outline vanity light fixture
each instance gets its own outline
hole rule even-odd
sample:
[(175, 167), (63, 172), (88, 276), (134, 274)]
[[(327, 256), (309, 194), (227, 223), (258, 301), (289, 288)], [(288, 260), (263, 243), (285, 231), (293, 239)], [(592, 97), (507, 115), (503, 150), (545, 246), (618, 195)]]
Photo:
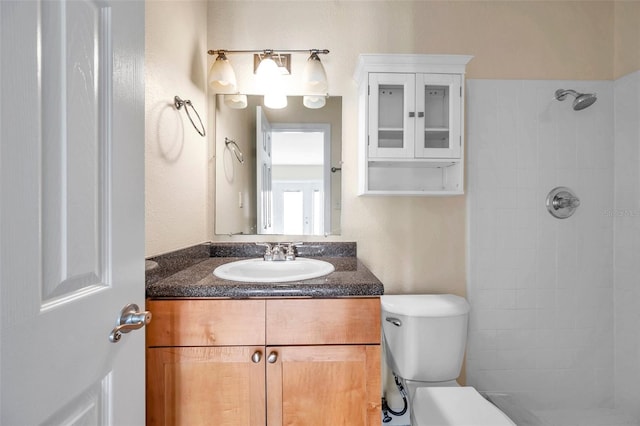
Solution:
[[(275, 109), (287, 107), (287, 100), (283, 87), (282, 74), (291, 74), (291, 53), (309, 53), (309, 57), (302, 75), (303, 81), (303, 105), (308, 108), (321, 108), (325, 105), (328, 94), (328, 82), (325, 70), (318, 55), (330, 53), (328, 49), (306, 49), (283, 50), (265, 49), (263, 50), (209, 50), (208, 55), (218, 55), (211, 67), (208, 80), (210, 88), (216, 92), (225, 94), (225, 103), (232, 108), (246, 108), (246, 96), (238, 93), (234, 70), (225, 55), (248, 53), (254, 55), (254, 71), (264, 94), (264, 105), (269, 108)], [(245, 96), (245, 102), (240, 96)]]
[(258, 80), (258, 85), (264, 94), (264, 103), (265, 107), (273, 109), (281, 109), (287, 107), (287, 99), (282, 86), (282, 73), (276, 62), (273, 58), (273, 51), (266, 51), (255, 72)]
[(237, 84), (234, 70), (226, 56), (226, 51), (222, 50), (216, 51), (217, 56), (210, 68), (208, 82), (209, 86), (218, 93), (233, 93), (237, 92)]
[(328, 82), (325, 70), (318, 56), (319, 51), (314, 49), (308, 59), (304, 70), (303, 77), (305, 88), (305, 95), (303, 98), (303, 103), (305, 107), (313, 109), (323, 108), (326, 103), (326, 95), (328, 92)]
[(247, 95), (243, 94), (224, 94), (224, 102), (229, 108), (236, 109), (243, 109), (247, 107), (248, 103)]

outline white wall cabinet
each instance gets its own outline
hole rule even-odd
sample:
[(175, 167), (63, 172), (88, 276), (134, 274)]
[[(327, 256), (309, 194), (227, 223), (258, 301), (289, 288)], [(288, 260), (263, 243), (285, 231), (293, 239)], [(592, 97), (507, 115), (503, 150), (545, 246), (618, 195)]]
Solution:
[(464, 107), (464, 71), (471, 56), (455, 55), (414, 55), (395, 54), (391, 55), (360, 55), (355, 77), (359, 84), (360, 133), (359, 150), (359, 195), (457, 195), (463, 193), (464, 161), (463, 111)]

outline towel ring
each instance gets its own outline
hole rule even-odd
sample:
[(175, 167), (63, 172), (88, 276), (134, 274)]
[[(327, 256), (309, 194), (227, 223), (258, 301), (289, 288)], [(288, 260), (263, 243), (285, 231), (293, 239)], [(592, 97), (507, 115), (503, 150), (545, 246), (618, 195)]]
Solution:
[(229, 148), (234, 154), (240, 164), (244, 164), (243, 154), (239, 147), (235, 141), (227, 138), (226, 136), (225, 139), (225, 146)]
[[(201, 119), (190, 100), (182, 100), (177, 94), (174, 98), (174, 104), (176, 109), (180, 110), (183, 105), (185, 107), (185, 111), (194, 128), (201, 136), (205, 137), (205, 129)], [(189, 112), (188, 106), (192, 109), (199, 121), (202, 130), (200, 130), (193, 120)]]

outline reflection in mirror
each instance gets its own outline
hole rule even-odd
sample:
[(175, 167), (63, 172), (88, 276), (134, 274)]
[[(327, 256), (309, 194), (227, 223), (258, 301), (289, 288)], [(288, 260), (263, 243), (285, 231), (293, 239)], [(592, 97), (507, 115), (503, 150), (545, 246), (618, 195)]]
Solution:
[[(281, 110), (273, 110), (262, 107), (262, 96), (247, 96), (247, 109), (231, 109), (223, 102), (222, 95), (216, 97), (216, 115), (215, 128), (216, 157), (215, 228), (216, 234), (228, 234), (336, 235), (340, 233), (341, 193), (341, 127), (342, 106), (340, 97), (329, 97), (323, 109), (308, 109), (303, 106), (301, 97), (288, 97), (288, 107)], [(239, 162), (231, 149), (225, 143), (225, 138), (233, 140), (244, 154), (244, 164)]]

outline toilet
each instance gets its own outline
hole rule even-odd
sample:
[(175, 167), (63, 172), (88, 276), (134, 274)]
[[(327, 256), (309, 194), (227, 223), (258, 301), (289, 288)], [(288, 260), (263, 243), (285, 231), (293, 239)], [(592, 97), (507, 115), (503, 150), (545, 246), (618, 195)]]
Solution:
[(460, 373), (465, 351), (470, 306), (464, 298), (449, 294), (427, 295), (381, 295), (382, 328), (385, 356), (389, 367), (399, 379), (408, 394), (409, 409), (412, 426), (516, 426), (513, 422), (499, 409), (483, 397), (471, 386), (460, 387), (456, 380)]

